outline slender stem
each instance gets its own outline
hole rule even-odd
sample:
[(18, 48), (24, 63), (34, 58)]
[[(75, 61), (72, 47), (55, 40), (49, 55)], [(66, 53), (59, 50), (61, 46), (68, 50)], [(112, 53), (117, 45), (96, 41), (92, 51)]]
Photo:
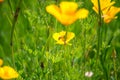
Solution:
[[(97, 34), (98, 38), (97, 49), (97, 61), (96, 61), (99, 66), (99, 61), (102, 62), (101, 57), (101, 47), (102, 41), (101, 37), (102, 39), (101, 34), (102, 23), (101, 14), (101, 9), (100, 0), (98, 0), (98, 21)], [(102, 64), (102, 66), (103, 66), (103, 65)]]
[[(88, 55), (88, 53), (86, 53), (86, 26), (84, 29), (84, 34), (83, 32), (84, 36), (83, 46), (83, 50), (84, 58), (83, 60), (84, 66), (82, 67), (85, 67), (86, 59), (86, 55)], [(85, 74), (85, 68), (83, 68), (83, 74)], [(85, 76), (84, 77), (85, 79)]]
[(68, 32), (68, 26), (65, 26), (66, 33), (65, 34), (64, 39), (65, 37), (64, 44), (66, 45), (67, 36)]
[(101, 30), (102, 22), (101, 15), (101, 11), (100, 0), (98, 0), (98, 9), (99, 15), (98, 28), (97, 34), (98, 36), (98, 47), (97, 52), (99, 56), (100, 54), (101, 42), (102, 42), (101, 39)]
[(107, 36), (107, 32), (108, 26), (106, 25), (107, 26), (103, 25), (105, 26), (104, 29), (104, 42), (106, 43)]
[(46, 48), (48, 52), (49, 50), (49, 46), (50, 38), (49, 40), (50, 32), (50, 28), (51, 27), (47, 26), (47, 32), (46, 30), (48, 42), (47, 44), (47, 48)]
[(100, 42), (101, 37), (100, 39), (100, 37), (101, 33), (100, 35), (101, 23), (101, 11), (100, 4), (100, 0), (98, 0), (98, 13), (99, 13), (98, 17), (98, 21), (97, 34), (98, 41), (97, 44), (97, 52), (96, 59), (97, 65), (99, 65), (100, 57), (100, 53), (101, 55), (100, 50), (101, 47)]
[(12, 9), (11, 2), (12, 1), (8, 0), (8, 4), (11, 10), (11, 14), (13, 14), (12, 10), (13, 11)]
[(83, 54), (85, 54), (84, 59), (86, 58), (86, 29), (85, 27), (84, 34), (84, 39), (83, 50)]
[(69, 26), (64, 26), (65, 28), (66, 34), (65, 32), (64, 41), (64, 55), (63, 53), (64, 57), (64, 61), (65, 59), (64, 64), (64, 79), (67, 79), (66, 74), (68, 66), (67, 65), (68, 61), (67, 63), (68, 59), (67, 61), (68, 57), (67, 49), (66, 44), (66, 43), (68, 31)]
[(114, 69), (115, 80), (117, 80), (117, 74), (116, 61), (116, 53), (115, 48), (112, 55), (113, 59)]
[[(13, 48), (13, 37), (14, 37), (15, 24), (16, 24), (20, 10), (20, 5), (22, 1), (21, 0), (19, 0), (19, 5), (17, 6), (16, 10), (13, 16), (12, 29), (11, 29), (10, 46), (11, 46), (11, 50), (13, 51), (11, 53), (12, 53), (12, 59), (13, 59), (13, 63), (15, 67), (15, 62), (14, 62), (14, 48)], [(8, 3), (10, 3), (9, 1)], [(9, 4), (10, 5), (10, 4)], [(11, 6), (10, 7), (11, 7)]]
[[(102, 29), (103, 25), (102, 22), (101, 11), (100, 0), (98, 0), (98, 6), (99, 10), (98, 8), (99, 12), (99, 16), (98, 27), (98, 50), (97, 48), (98, 56), (99, 61), (100, 60), (105, 76), (106, 74), (106, 79), (108, 80), (108, 75), (107, 70), (104, 63), (103, 58), (103, 57), (106, 53), (105, 54), (101, 54), (102, 50), (101, 52), (102, 44)], [(105, 30), (105, 32), (106, 32), (106, 31)], [(105, 33), (105, 35), (106, 35), (106, 34)]]

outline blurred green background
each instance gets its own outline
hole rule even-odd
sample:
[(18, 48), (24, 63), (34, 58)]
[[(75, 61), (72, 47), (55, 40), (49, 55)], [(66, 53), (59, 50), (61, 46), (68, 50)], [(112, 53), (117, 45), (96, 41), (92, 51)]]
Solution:
[[(50, 77), (49, 76), (54, 75), (54, 71), (52, 74), (47, 73), (47, 68), (52, 69), (52, 68), (56, 68), (56, 65), (47, 64), (47, 60), (44, 56), (48, 53), (61, 53), (62, 51), (61, 49), (62, 47), (58, 45), (56, 46), (55, 42), (52, 38), (52, 34), (55, 32), (60, 32), (58, 31), (64, 30), (64, 26), (59, 23), (54, 17), (47, 13), (45, 9), (47, 5), (52, 4), (54, 4), (53, 3), (58, 5), (61, 1), (65, 1), (63, 0), (13, 0), (4, 0), (0, 5), (0, 58), (4, 59), (4, 64), (14, 66), (13, 63), (12, 58), (12, 48), (10, 44), (11, 42), (11, 31), (14, 23), (16, 24), (15, 25), (13, 37), (13, 49), (14, 57), (15, 67), (19, 72), (21, 76), (18, 80), (34, 80), (32, 79), (41, 80), (59, 80), (59, 78), (54, 79)], [(87, 19), (83, 20), (79, 20), (74, 23), (74, 24), (70, 25), (69, 31), (73, 31), (76, 35), (76, 38), (72, 41), (73, 45), (72, 47), (68, 47), (68, 52), (66, 53), (71, 53), (71, 54), (74, 58), (75, 56), (76, 63), (78, 63), (77, 68), (81, 68), (79, 67), (82, 62), (86, 61), (86, 66), (92, 66), (93, 69), (96, 65), (94, 65), (95, 60), (94, 56), (96, 52), (96, 39), (97, 33), (96, 35), (97, 20), (96, 13), (92, 10), (92, 6), (93, 6), (90, 0), (70, 0), (77, 2), (79, 6), (79, 8), (84, 7), (89, 10), (89, 15)], [(105, 27), (107, 27), (106, 39), (106, 43), (104, 44), (108, 44), (105, 50), (106, 50), (106, 59), (105, 63), (109, 63), (108, 65), (104, 64), (107, 66), (108, 73), (111, 71), (108, 71), (115, 67), (112, 67), (108, 68), (108, 66), (113, 64), (111, 60), (112, 60), (111, 57), (114, 50), (116, 53), (116, 61), (118, 80), (120, 79), (120, 62), (119, 64), (120, 58), (120, 13), (117, 14), (118, 18), (114, 20), (110, 23), (108, 24), (104, 24)], [(107, 80), (101, 75), (103, 74), (99, 73), (91, 80)], [(86, 58), (82, 57), (82, 53), (84, 53), (83, 48), (84, 48), (83, 43), (85, 39), (86, 41), (86, 51), (85, 49), (86, 54), (83, 54), (89, 56), (89, 58)], [(78, 76), (79, 72), (75, 74), (74, 74), (76, 78), (72, 77), (64, 80), (79, 80), (80, 76)], [(120, 0), (113, 0), (117, 3), (114, 5), (120, 7)], [(45, 64), (47, 67), (42, 73), (41, 70)], [(40, 74), (45, 76), (42, 76), (42, 78), (38, 78)], [(91, 67), (86, 67), (87, 70), (91, 69)], [(73, 51), (69, 51), (69, 49), (73, 49)], [(73, 56), (72, 53), (77, 53)], [(55, 75), (61, 76), (59, 74), (59, 73)], [(42, 66), (41, 68), (39, 69), (40, 66)], [(50, 75), (47, 77), (46, 76), (46, 75)], [(84, 33), (86, 34), (84, 37)], [(55, 72), (57, 72), (57, 68)], [(109, 76), (111, 75), (113, 74), (109, 74)], [(116, 79), (112, 79), (110, 80), (114, 80)], [(93, 71), (95, 71), (94, 68)], [(73, 79), (70, 78), (75, 78)], [(80, 80), (82, 79), (83, 77)]]

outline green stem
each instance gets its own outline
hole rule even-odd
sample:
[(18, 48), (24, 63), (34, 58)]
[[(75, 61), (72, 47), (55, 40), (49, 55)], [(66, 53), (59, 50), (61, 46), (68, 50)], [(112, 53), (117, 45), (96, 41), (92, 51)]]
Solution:
[(83, 52), (85, 55), (86, 51), (86, 29), (85, 27), (84, 36), (84, 41)]
[(65, 27), (65, 31), (64, 40), (64, 45), (66, 48), (66, 43), (68, 31), (68, 26), (63, 26)]
[[(13, 59), (13, 63), (15, 67), (15, 62), (14, 62), (14, 48), (13, 48), (13, 38), (14, 38), (15, 23), (16, 24), (20, 10), (20, 5), (22, 1), (21, 0), (19, 0), (19, 5), (17, 7), (15, 11), (14, 16), (13, 16), (12, 29), (11, 29), (10, 46), (11, 46), (11, 50), (13, 51), (11, 53), (12, 53), (12, 59)], [(9, 1), (8, 3), (10, 3)], [(10, 5), (10, 4), (9, 4)], [(11, 6), (10, 7), (11, 7)]]
[[(99, 59), (103, 69), (105, 76), (106, 74), (106, 79), (108, 80), (108, 77), (107, 70), (104, 63), (103, 58), (102, 56), (105, 55), (101, 53), (102, 51), (101, 52), (102, 48), (101, 50), (102, 46), (102, 29), (103, 25), (102, 22), (101, 11), (100, 0), (98, 0), (98, 5), (99, 15), (98, 28), (98, 32), (97, 30), (98, 34), (97, 32), (98, 36), (98, 50), (97, 48), (98, 55), (98, 59)], [(105, 30), (105, 32), (106, 32), (106, 31)], [(106, 35), (106, 34), (105, 33), (105, 35)], [(106, 54), (106, 53), (105, 52), (105, 54)]]
[(11, 10), (11, 14), (13, 14), (12, 10), (13, 11), (11, 4), (11, 0), (8, 0), (8, 4)]
[(47, 48), (46, 48), (48, 52), (49, 50), (49, 46), (50, 38), (49, 40), (50, 32), (50, 28), (51, 27), (47, 26), (47, 40), (48, 38)]
[[(102, 56), (101, 52), (102, 38), (101, 33), (102, 23), (101, 10), (100, 0), (98, 0), (98, 24), (97, 33), (98, 39), (97, 52), (97, 63), (99, 66), (101, 62), (102, 63), (101, 57), (102, 59), (101, 55)], [(105, 64), (101, 64), (103, 68), (104, 65)]]
[(101, 36), (101, 29), (102, 25), (101, 12), (100, 0), (98, 0), (98, 7), (99, 15), (98, 19), (99, 17), (98, 26), (97, 34), (98, 36), (98, 47), (97, 52), (99, 56), (100, 54), (101, 42), (102, 42), (101, 39), (102, 41)]
[(69, 66), (68, 64), (67, 66), (67, 62), (69, 64), (68, 62), (70, 61), (67, 60), (69, 57), (67, 50), (67, 46), (66, 43), (68, 31), (69, 26), (64, 26), (65, 28), (65, 33), (66, 31), (64, 38), (64, 55), (63, 53), (64, 57), (64, 79), (66, 80), (67, 78), (66, 74), (67, 70), (67, 69)]
[[(82, 67), (85, 67), (86, 59), (86, 55), (88, 55), (88, 53), (86, 53), (86, 26), (84, 29), (84, 36), (83, 49), (84, 59), (83, 60), (84, 66)], [(83, 68), (84, 70), (83, 69), (83, 74), (85, 74), (85, 68)], [(85, 79), (85, 76), (84, 77)]]
[(100, 4), (100, 0), (98, 0), (98, 13), (99, 13), (98, 17), (98, 21), (97, 34), (98, 41), (97, 44), (97, 50), (96, 61), (99, 66), (100, 57), (101, 51), (100, 53), (101, 44), (100, 46), (101, 38), (101, 32), (100, 34), (101, 28), (101, 11)]
[(114, 48), (113, 54), (112, 58), (113, 57), (114, 70), (115, 80), (117, 80), (117, 74), (116, 61), (116, 52)]

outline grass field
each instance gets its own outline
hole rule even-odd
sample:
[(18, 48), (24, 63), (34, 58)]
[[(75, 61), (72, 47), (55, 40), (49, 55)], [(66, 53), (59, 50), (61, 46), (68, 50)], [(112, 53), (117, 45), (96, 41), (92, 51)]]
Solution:
[[(90, 2), (95, 0), (67, 0), (65, 1), (71, 2), (75, 2), (78, 6), (78, 10), (84, 8), (89, 12), (86, 18), (78, 19), (78, 18), (72, 23), (68, 24), (70, 20), (73, 20), (74, 16), (72, 19), (65, 20), (65, 17), (59, 17), (58, 13), (52, 10), (49, 10), (53, 12), (52, 14), (48, 11), (46, 9), (47, 6), (53, 4), (59, 6), (61, 2), (64, 2), (65, 0), (3, 0), (5, 1), (0, 0), (0, 59), (2, 59), (4, 63), (3, 65), (0, 62), (0, 80), (7, 80), (2, 78), (2, 67), (5, 66), (9, 66), (13, 68), (20, 75), (16, 78), (10, 80), (120, 80), (120, 23), (120, 0), (105, 0), (107, 1), (116, 1), (112, 6), (119, 7), (119, 12), (111, 16), (115, 19), (110, 18), (111, 21), (107, 23), (104, 20), (106, 16), (102, 14), (102, 10), (100, 10), (102, 6), (107, 6), (103, 4), (98, 7), (98, 14), (93, 9), (94, 3)], [(62, 36), (61, 37), (59, 33), (64, 30), (66, 33)], [(113, 11), (109, 12), (109, 16), (118, 10), (113, 9)], [(100, 1), (100, 3), (104, 0), (98, 0), (98, 6)], [(83, 17), (86, 13), (82, 13), (84, 14), (78, 15)], [(68, 12), (72, 12), (72, 8)], [(117, 18), (114, 17), (116, 14)], [(108, 10), (110, 10), (110, 6)], [(65, 7), (64, 6), (63, 11)]]

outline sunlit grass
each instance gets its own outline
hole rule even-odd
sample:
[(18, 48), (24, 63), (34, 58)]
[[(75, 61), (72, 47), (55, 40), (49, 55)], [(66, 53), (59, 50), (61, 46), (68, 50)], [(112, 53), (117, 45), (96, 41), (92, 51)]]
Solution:
[[(90, 1), (72, 0), (70, 0), (76, 2), (77, 5), (78, 3), (78, 10), (84, 8), (89, 11), (89, 12), (88, 16), (84, 19), (80, 19), (76, 18), (75, 20), (70, 20), (74, 22), (72, 22), (67, 25), (66, 20), (62, 21), (61, 17), (59, 16), (49, 14), (46, 10), (46, 7), (49, 5), (54, 4), (59, 7), (59, 5), (63, 0), (46, 0), (48, 1), (42, 0), (32, 0), (28, 1), (24, 0), (18, 1), (20, 0), (4, 0), (0, 5), (0, 58), (4, 60), (4, 65), (8, 65), (12, 67), (19, 73), (19, 77), (15, 80), (119, 80), (120, 78), (120, 66), (120, 62), (119, 64), (120, 58), (120, 23), (119, 24), (120, 18), (120, 13), (116, 14), (117, 13), (109, 13), (112, 12), (110, 8), (108, 11), (109, 14), (113, 14), (111, 18), (109, 23), (104, 23), (104, 19), (103, 19), (105, 16), (101, 18), (102, 24), (101, 28), (100, 37), (98, 37), (98, 32), (97, 30), (99, 25), (98, 20), (99, 22), (99, 16), (97, 11), (97, 13), (91, 8), (95, 5)], [(99, 50), (100, 52), (98, 55), (98, 39), (101, 39)], [(115, 0), (116, 3), (113, 5), (116, 7), (120, 7), (118, 4), (120, 1)], [(67, 32), (63, 35), (60, 34), (61, 31), (65, 31)], [(11, 32), (13, 25), (14, 27), (13, 33), (11, 33)], [(65, 15), (60, 13), (59, 13), (59, 15)], [(116, 18), (115, 19), (115, 14), (118, 17)], [(72, 36), (68, 34), (71, 32)], [(76, 15), (72, 15), (73, 18)], [(68, 21), (69, 17), (67, 16)], [(11, 38), (11, 34), (12, 36), (12, 41)], [(12, 42), (12, 47), (11, 44), (11, 40)], [(60, 43), (61, 44), (56, 44), (56, 43)], [(66, 45), (67, 43), (68, 41), (68, 45)], [(19, 11), (16, 10), (19, 9)], [(18, 17), (15, 16), (18, 15)], [(64, 45), (59, 45), (62, 44)]]

